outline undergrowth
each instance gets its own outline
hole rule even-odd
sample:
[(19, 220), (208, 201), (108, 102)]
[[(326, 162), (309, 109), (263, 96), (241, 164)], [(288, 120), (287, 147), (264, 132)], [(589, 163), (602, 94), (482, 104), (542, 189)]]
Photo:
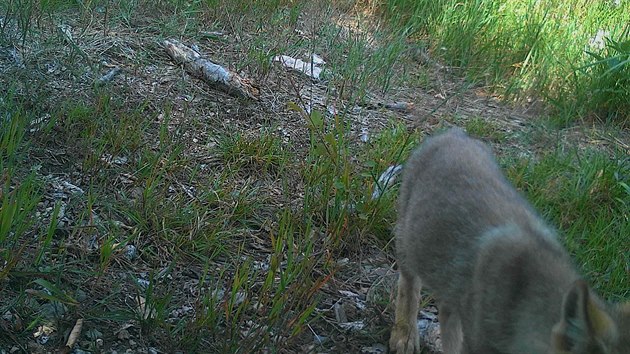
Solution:
[(434, 55), (462, 72), (475, 81), (492, 85), (499, 94), (520, 99), (543, 98), (556, 107), (559, 113), (572, 121), (580, 117), (595, 116), (604, 121), (613, 120), (627, 125), (630, 116), (628, 72), (630, 68), (629, 45), (630, 17), (627, 0), (593, 2), (548, 0), (544, 1), (524, 0), (506, 2), (500, 1), (472, 1), (462, 2), (451, 0), (432, 1), (390, 0), (382, 3), (381, 10), (398, 26), (407, 30), (411, 38), (428, 38)]

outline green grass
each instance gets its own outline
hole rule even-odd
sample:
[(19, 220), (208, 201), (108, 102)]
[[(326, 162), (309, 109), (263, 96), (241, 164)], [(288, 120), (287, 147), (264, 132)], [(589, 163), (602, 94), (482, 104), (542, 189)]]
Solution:
[(604, 297), (618, 300), (627, 299), (630, 293), (627, 283), (629, 259), (627, 253), (628, 245), (630, 193), (628, 186), (630, 179), (630, 161), (623, 151), (618, 151), (611, 157), (608, 153), (601, 151), (556, 151), (548, 153), (535, 163), (524, 160), (507, 160), (507, 172), (518, 188), (524, 191), (528, 198), (551, 223), (559, 228), (563, 240), (570, 252), (576, 256), (576, 261), (583, 273)]
[[(2, 165), (5, 171), (3, 183), (0, 240), (0, 249), (5, 265), (0, 273), (3, 281), (10, 280), (13, 285), (3, 289), (3, 297), (16, 300), (1, 303), (3, 311), (19, 312), (31, 324), (11, 336), (30, 337), (32, 328), (48, 324), (62, 329), (69, 325), (57, 314), (38, 314), (39, 307), (64, 306), (64, 312), (73, 317), (89, 317), (101, 329), (109, 322), (135, 321), (154, 340), (163, 335), (173, 343), (172, 348), (198, 348), (212, 342), (212, 347), (221, 352), (253, 352), (269, 346), (279, 349), (286, 345), (286, 339), (304, 332), (303, 326), (314, 318), (315, 292), (324, 283), (322, 277), (312, 274), (312, 268), (329, 262), (326, 258), (301, 256), (316, 252), (309, 225), (287, 208), (270, 213), (277, 223), (270, 235), (271, 239), (268, 269), (256, 269), (249, 257), (244, 237), (268, 221), (261, 216), (270, 206), (258, 187), (238, 183), (241, 167), (262, 171), (287, 164), (288, 157), (270, 134), (254, 141), (226, 136), (218, 151), (230, 169), (217, 175), (212, 186), (203, 186), (189, 176), (193, 163), (182, 154), (182, 146), (176, 133), (168, 131), (168, 118), (155, 127), (152, 116), (142, 118), (121, 106), (106, 110), (98, 99), (94, 104), (63, 104), (57, 120), (55, 138), (75, 156), (97, 194), (85, 196), (77, 207), (78, 220), (65, 237), (57, 235), (59, 204), (54, 208), (48, 225), (36, 225), (35, 207), (40, 198), (33, 175), (17, 180), (17, 174), (29, 172), (18, 164), (23, 162), (21, 155), (27, 147), (40, 149), (39, 140), (48, 142), (47, 132), (26, 139), (22, 133), (27, 122), (20, 106), (7, 107), (12, 117), (11, 124), (2, 124)], [(182, 295), (180, 290), (164, 281), (173, 271), (189, 262), (202, 269), (208, 286), (196, 299), (199, 313), (197, 318), (183, 318), (176, 325), (167, 320)], [(132, 286), (130, 295), (136, 305), (129, 308), (120, 294), (129, 292), (129, 285), (110, 283), (111, 274), (119, 272), (126, 244), (134, 244), (139, 249), (141, 259), (152, 267), (144, 285)], [(63, 245), (71, 239), (84, 240), (97, 236), (97, 249), (93, 254), (75, 259), (73, 252)], [(133, 128), (143, 131), (143, 139), (152, 131), (157, 135), (156, 148), (141, 144), (130, 145), (125, 137), (133, 133)], [(114, 168), (100, 160), (100, 153), (129, 156), (130, 164)], [(135, 178), (129, 185), (111, 185), (111, 178), (119, 173), (124, 169)], [(98, 210), (102, 216), (105, 211), (118, 222), (97, 223), (91, 215)], [(73, 289), (80, 289), (94, 300), (80, 301), (74, 299)], [(134, 116), (137, 124), (120, 129), (125, 116)], [(199, 191), (197, 198), (191, 198), (184, 185), (190, 183)], [(37, 233), (40, 242), (26, 242)], [(214, 264), (222, 264), (223, 270), (217, 272)], [(83, 287), (86, 280), (93, 285), (89, 288)], [(249, 327), (245, 335), (238, 328)], [(83, 228), (81, 222), (87, 222), (90, 228)], [(36, 300), (25, 295), (27, 290)]]
[(501, 130), (497, 123), (484, 119), (480, 117), (472, 117), (471, 119), (467, 120), (464, 124), (465, 129), (468, 134), (474, 137), (490, 142), (501, 143), (506, 140), (506, 133)]
[(288, 155), (284, 148), (280, 139), (268, 131), (258, 132), (257, 137), (245, 137), (239, 133), (233, 134), (227, 134), (220, 136), (217, 146), (219, 154), (224, 162), (229, 168), (241, 169), (247, 169), (253, 171), (261, 171), (265, 173), (274, 172), (278, 174), (280, 169), (286, 167), (288, 159)]
[[(628, 72), (630, 68), (628, 42), (630, 14), (627, 10), (627, 1), (623, 0), (616, 7), (613, 1), (581, 2), (548, 0), (544, 1), (524, 0), (506, 2), (498, 1), (468, 1), (464, 3), (452, 0), (430, 1), (390, 0), (382, 3), (383, 10), (394, 23), (412, 33), (414, 37), (428, 37), (432, 45), (432, 54), (450, 65), (460, 69), (472, 80), (492, 85), (499, 94), (511, 97), (542, 97), (555, 106), (565, 117), (595, 116), (602, 120), (614, 120), (627, 125), (630, 116)], [(605, 38), (592, 42), (598, 31), (603, 31)]]
[[(358, 334), (341, 333), (330, 318), (331, 294), (356, 281), (355, 274), (344, 274), (337, 260), (346, 257), (357, 264), (377, 249), (391, 257), (391, 230), (396, 218), (396, 183), (373, 200), (379, 177), (388, 167), (401, 164), (426, 133), (425, 128), (411, 129), (393, 114), (385, 127), (374, 126), (366, 143), (356, 142), (354, 102), (368, 101), (370, 93), (386, 94), (404, 84), (427, 90), (435, 87), (429, 71), (406, 63), (408, 36), (431, 30), (453, 64), (467, 66), (474, 75), (491, 73), (496, 78), (512, 77), (497, 66), (482, 67), (476, 53), (457, 52), (457, 40), (468, 41), (469, 48), (480, 48), (478, 34), (491, 38), (486, 16), (491, 13), (479, 3), (466, 18), (446, 1), (416, 5), (434, 7), (419, 28), (389, 28), (381, 18), (359, 16), (353, 27), (343, 27), (339, 11), (330, 2), (282, 1), (68, 1), (9, 0), (1, 5), (0, 43), (20, 49), (24, 68), (0, 56), (7, 68), (0, 89), (0, 283), (0, 347), (31, 351), (35, 333), (42, 325), (56, 328), (45, 350), (60, 349), (77, 318), (86, 320), (78, 347), (97, 352), (118, 343), (122, 327), (144, 347), (154, 346), (165, 352), (292, 352), (304, 349), (315, 333), (332, 338), (312, 350), (331, 351), (346, 338), (351, 352), (357, 349), (357, 337), (382, 342), (389, 326), (386, 299), (370, 305), (370, 327)], [(534, 130), (524, 139), (553, 151), (533, 163), (511, 155), (504, 156), (509, 176), (560, 231), (582, 270), (606, 299), (627, 299), (627, 247), (629, 194), (628, 163), (620, 151), (612, 157), (597, 151), (565, 153), (558, 139), (543, 139), (562, 131), (555, 130), (541, 138)], [(260, 102), (242, 101), (214, 91), (172, 66), (157, 43), (168, 37), (186, 38), (223, 64), (261, 84), (264, 95)], [(316, 84), (340, 113), (334, 117), (294, 96), (312, 82), (293, 74), (276, 78), (284, 70), (269, 62), (275, 55), (286, 54), (306, 59), (314, 52), (326, 57), (325, 81)], [(618, 85), (625, 72), (609, 59), (626, 50), (622, 46), (596, 58), (597, 64), (575, 69), (579, 76), (597, 72), (609, 85)], [(469, 133), (497, 145), (509, 142), (499, 123), (470, 116), (459, 121)], [(533, 91), (536, 81), (556, 77), (533, 75), (538, 61), (533, 54), (515, 88)], [(536, 8), (529, 15), (502, 8), (511, 21), (547, 27)], [(114, 63), (124, 70), (112, 83), (96, 87), (93, 82)], [(520, 49), (518, 55), (507, 51), (498, 63), (507, 66), (533, 50)], [(70, 22), (74, 39), (63, 37), (56, 24)], [(529, 28), (514, 40), (522, 45), (538, 35)], [(443, 38), (452, 26), (461, 26), (459, 38)], [(620, 100), (608, 100), (600, 107), (623, 107)], [(286, 139), (283, 130), (297, 129)]]

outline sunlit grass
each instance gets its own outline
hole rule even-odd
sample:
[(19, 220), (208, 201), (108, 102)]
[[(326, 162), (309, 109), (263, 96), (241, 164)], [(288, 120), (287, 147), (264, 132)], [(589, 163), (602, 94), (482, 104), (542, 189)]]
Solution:
[[(603, 120), (611, 119), (627, 123), (630, 112), (627, 99), (630, 89), (627, 74), (630, 67), (628, 60), (628, 49), (630, 12), (626, 11), (627, 1), (605, 1), (589, 2), (548, 0), (544, 1), (525, 0), (513, 1), (475, 1), (461, 2), (448, 0), (436, 1), (389, 0), (382, 5), (394, 22), (418, 36), (427, 36), (432, 44), (432, 54), (461, 71), (473, 80), (493, 85), (498, 93), (512, 97), (532, 97), (545, 99), (566, 116), (572, 119), (579, 115), (596, 115)], [(602, 70), (582, 70), (588, 65), (594, 64), (597, 60), (609, 60)], [(618, 64), (613, 73), (626, 75), (624, 80), (606, 71)], [(611, 43), (618, 43), (617, 49), (612, 48)]]

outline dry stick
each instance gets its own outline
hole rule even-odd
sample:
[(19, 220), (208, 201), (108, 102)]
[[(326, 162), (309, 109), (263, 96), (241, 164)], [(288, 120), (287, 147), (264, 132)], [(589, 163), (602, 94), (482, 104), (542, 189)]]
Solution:
[(83, 323), (83, 319), (77, 319), (76, 323), (71, 332), (66, 343), (66, 347), (71, 348), (73, 347), (80, 335), (82, 330)]
[(83, 323), (83, 319), (77, 319), (73, 328), (69, 336), (65, 346), (58, 351), (61, 354), (67, 354), (73, 351), (72, 350), (72, 349), (76, 343), (81, 334)]
[(165, 40), (163, 44), (168, 55), (176, 62), (183, 65), (186, 70), (192, 75), (217, 88), (231, 95), (250, 99), (257, 100), (260, 94), (259, 90), (250, 80), (243, 78), (237, 74), (207, 59), (201, 57), (201, 55), (191, 48), (182, 44), (178, 41), (172, 40)]

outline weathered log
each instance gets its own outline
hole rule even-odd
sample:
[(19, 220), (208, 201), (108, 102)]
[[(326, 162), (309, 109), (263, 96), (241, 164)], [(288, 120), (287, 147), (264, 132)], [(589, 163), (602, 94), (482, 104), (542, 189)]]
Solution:
[(233, 72), (215, 63), (208, 59), (203, 58), (198, 52), (176, 40), (169, 39), (163, 42), (167, 54), (177, 63), (182, 64), (187, 71), (192, 75), (202, 80), (208, 84), (221, 90), (231, 95), (257, 100), (260, 93), (259, 89), (249, 80), (244, 78)]

